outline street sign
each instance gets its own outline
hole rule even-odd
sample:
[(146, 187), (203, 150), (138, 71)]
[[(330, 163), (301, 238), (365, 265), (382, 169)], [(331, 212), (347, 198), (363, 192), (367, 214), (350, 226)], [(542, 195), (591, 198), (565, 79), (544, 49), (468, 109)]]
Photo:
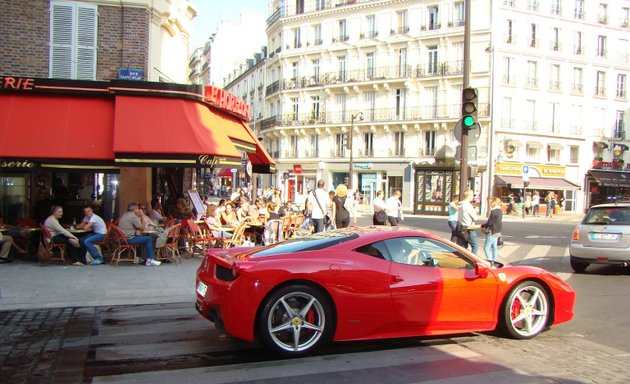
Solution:
[(529, 166), (527, 165), (523, 165), (522, 168), (522, 177), (523, 181), (529, 181)]

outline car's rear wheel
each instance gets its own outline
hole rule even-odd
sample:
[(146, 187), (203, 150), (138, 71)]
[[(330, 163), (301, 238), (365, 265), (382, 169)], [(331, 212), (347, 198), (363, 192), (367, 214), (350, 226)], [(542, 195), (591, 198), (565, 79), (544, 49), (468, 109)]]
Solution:
[(589, 265), (589, 263), (581, 261), (576, 260), (575, 258), (571, 256), (570, 259), (570, 263), (573, 270), (577, 273), (583, 273)]
[(305, 354), (330, 341), (334, 327), (334, 316), (328, 298), (316, 288), (304, 285), (291, 285), (278, 290), (268, 297), (263, 304), (258, 323), (260, 339), (266, 347), (280, 354), (290, 356), (297, 356)]
[(511, 337), (517, 339), (528, 339), (534, 337), (546, 328), (549, 317), (549, 299), (546, 291), (539, 283), (532, 281), (526, 281), (519, 284), (511, 290), (502, 310), (503, 314), (502, 322), (502, 326), (506, 334)]

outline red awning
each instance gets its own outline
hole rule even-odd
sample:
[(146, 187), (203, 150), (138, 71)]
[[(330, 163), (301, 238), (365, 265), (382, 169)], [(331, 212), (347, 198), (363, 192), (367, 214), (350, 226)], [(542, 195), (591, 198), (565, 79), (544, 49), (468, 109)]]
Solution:
[(213, 108), (211, 110), (214, 116), (216, 126), (221, 128), (224, 133), (228, 136), (236, 147), (246, 152), (252, 164), (252, 171), (256, 173), (273, 173), (276, 171), (275, 166), (275, 162), (265, 150), (248, 125), (240, 120), (228, 114)]
[[(217, 165), (230, 166), (240, 166), (241, 153), (224, 132), (239, 129), (241, 125), (224, 119), (217, 122), (217, 116), (202, 103), (193, 100), (158, 97), (116, 96), (114, 140), (113, 146), (117, 164), (144, 166), (152, 165), (169, 166), (203, 166), (212, 167)], [(217, 124), (224, 128), (218, 129)]]
[(31, 161), (44, 168), (98, 169), (115, 171), (113, 146), (114, 104), (112, 99), (92, 97), (55, 96), (38, 94), (0, 94), (0, 156), (1, 160)]

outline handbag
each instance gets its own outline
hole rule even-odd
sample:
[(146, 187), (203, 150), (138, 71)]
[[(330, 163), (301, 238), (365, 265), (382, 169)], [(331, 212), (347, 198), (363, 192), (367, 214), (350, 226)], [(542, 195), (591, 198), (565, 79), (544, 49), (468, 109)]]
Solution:
[(498, 246), (502, 246), (504, 243), (503, 237), (501, 236), (499, 236), (497, 240), (497, 244)]
[(37, 257), (40, 263), (45, 264), (47, 264), (50, 260), (52, 256), (48, 249), (40, 242), (37, 251)]
[(378, 223), (385, 224), (387, 221), (387, 214), (385, 210), (381, 210), (374, 213), (374, 220)]

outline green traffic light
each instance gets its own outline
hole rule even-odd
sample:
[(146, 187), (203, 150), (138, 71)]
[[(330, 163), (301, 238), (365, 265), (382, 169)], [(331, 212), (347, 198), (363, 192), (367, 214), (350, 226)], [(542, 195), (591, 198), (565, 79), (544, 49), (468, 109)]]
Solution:
[(462, 124), (463, 122), (464, 127), (468, 128), (472, 127), (475, 123), (475, 120), (473, 116), (469, 115), (468, 116), (464, 116), (463, 119)]

